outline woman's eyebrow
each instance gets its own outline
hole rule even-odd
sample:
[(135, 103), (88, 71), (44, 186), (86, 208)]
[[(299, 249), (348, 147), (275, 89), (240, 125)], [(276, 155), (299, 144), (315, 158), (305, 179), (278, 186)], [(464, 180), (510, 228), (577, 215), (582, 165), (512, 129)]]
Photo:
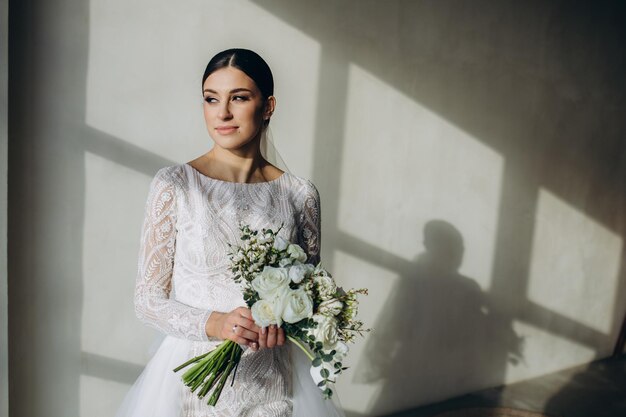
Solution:
[[(230, 93), (242, 92), (243, 91), (247, 92), (252, 93), (252, 91), (246, 88), (236, 88), (231, 90), (230, 89)], [(218, 94), (217, 91), (210, 89), (204, 89), (203, 92), (207, 92), (215, 94)]]

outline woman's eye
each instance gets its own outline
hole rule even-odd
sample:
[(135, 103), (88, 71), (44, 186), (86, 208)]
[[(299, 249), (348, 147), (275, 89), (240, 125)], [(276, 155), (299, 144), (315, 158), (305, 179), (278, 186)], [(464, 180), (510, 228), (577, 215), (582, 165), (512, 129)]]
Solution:
[(237, 95), (238, 96), (233, 96), (233, 100), (238, 101), (244, 101), (248, 100), (248, 98), (247, 96)]
[(212, 103), (218, 101), (215, 98), (208, 96), (203, 99), (208, 103)]

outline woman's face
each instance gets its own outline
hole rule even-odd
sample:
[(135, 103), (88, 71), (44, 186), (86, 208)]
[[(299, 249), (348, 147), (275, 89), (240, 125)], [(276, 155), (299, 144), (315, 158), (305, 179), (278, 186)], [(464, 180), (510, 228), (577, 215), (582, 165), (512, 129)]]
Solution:
[(265, 118), (269, 118), (273, 109), (273, 96), (268, 101), (268, 105), (264, 105), (264, 100), (255, 82), (242, 71), (233, 67), (225, 67), (214, 72), (208, 76), (203, 85), (204, 107), (204, 115), (208, 132), (217, 145), (226, 149), (236, 149), (246, 145), (259, 135)]

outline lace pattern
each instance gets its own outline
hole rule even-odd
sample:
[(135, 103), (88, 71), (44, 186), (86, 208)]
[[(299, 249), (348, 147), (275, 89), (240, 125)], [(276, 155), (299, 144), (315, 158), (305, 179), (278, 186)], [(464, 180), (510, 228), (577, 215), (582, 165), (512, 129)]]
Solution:
[[(135, 307), (137, 316), (141, 321), (167, 335), (194, 342), (188, 357), (205, 352), (222, 341), (205, 334), (205, 324), (213, 311), (226, 312), (245, 304), (240, 287), (233, 280), (229, 271), (228, 244), (238, 244), (240, 222), (244, 222), (257, 229), (270, 227), (276, 230), (282, 222), (283, 227), (279, 233), (283, 238), (298, 242), (308, 254), (308, 261), (317, 264), (320, 258), (320, 204), (318, 191), (312, 182), (286, 172), (273, 181), (258, 183), (236, 183), (218, 180), (205, 176), (186, 163), (160, 169), (151, 182), (145, 209), (145, 217), (142, 229), (135, 292)], [(234, 386), (225, 388), (217, 407), (210, 407), (185, 390), (180, 391), (183, 401), (182, 417), (266, 416), (275, 417), (291, 415), (291, 385), (288, 346), (258, 352), (246, 351), (240, 364)]]
[(176, 193), (174, 182), (167, 177), (167, 171), (161, 170), (152, 181), (145, 209), (145, 217), (142, 229), (138, 271), (135, 293), (135, 310), (137, 317), (145, 323), (162, 332), (180, 338), (204, 341), (209, 340), (205, 330), (205, 324), (212, 310), (192, 307), (170, 297), (177, 231), (176, 226)]

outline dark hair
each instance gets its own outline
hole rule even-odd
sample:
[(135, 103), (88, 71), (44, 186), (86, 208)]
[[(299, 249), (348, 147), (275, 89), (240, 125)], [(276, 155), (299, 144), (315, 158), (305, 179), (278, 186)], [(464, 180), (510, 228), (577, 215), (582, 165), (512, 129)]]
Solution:
[(264, 100), (273, 94), (274, 85), (272, 73), (268, 65), (262, 57), (253, 51), (247, 49), (237, 48), (231, 48), (218, 53), (210, 60), (206, 67), (202, 80), (202, 86), (209, 75), (220, 69), (231, 66), (236, 68), (242, 71), (254, 81), (261, 92)]

